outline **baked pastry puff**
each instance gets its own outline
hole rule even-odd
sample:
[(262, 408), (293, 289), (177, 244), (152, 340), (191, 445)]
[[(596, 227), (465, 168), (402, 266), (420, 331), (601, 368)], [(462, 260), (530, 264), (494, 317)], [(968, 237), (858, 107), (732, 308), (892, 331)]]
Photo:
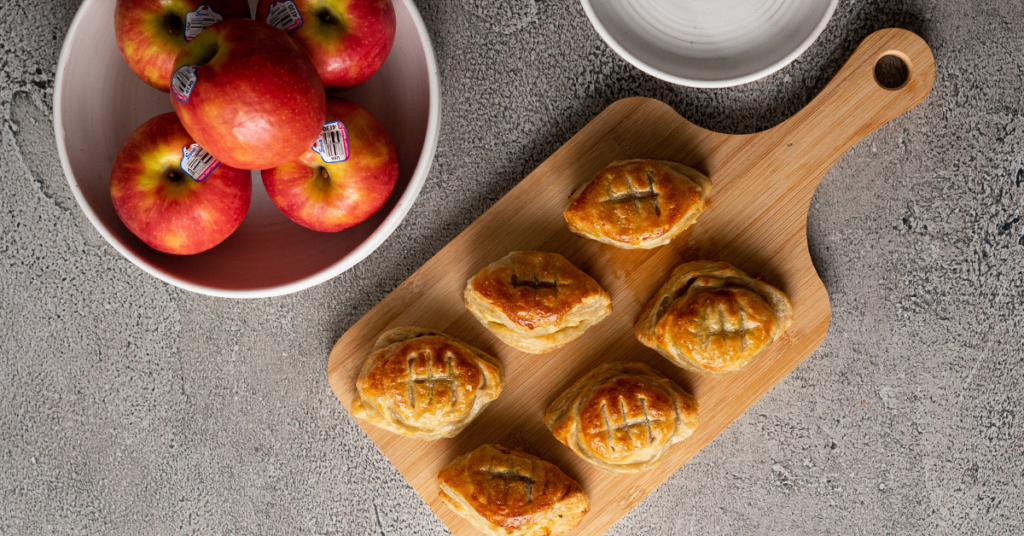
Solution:
[(564, 533), (577, 526), (590, 509), (587, 496), (578, 483), (563, 473), (557, 466), (526, 453), (508, 449), (499, 445), (484, 445), (458, 458), (440, 472), (438, 478), (441, 490), (439, 496), (443, 502), (485, 534), (496, 536), (555, 536)]
[(469, 279), (464, 291), (464, 302), (469, 311), (494, 334), (504, 342), (523, 351), (536, 354), (548, 352), (568, 344), (611, 313), (611, 300), (607, 292), (591, 277), (574, 266), (560, 254), (540, 252), (514, 252), (491, 264)]
[(580, 379), (553, 402), (544, 415), (544, 421), (555, 437), (583, 459), (604, 470), (615, 473), (636, 473), (656, 466), (669, 451), (672, 445), (690, 436), (698, 425), (697, 403), (694, 398), (670, 380), (645, 364), (632, 362), (609, 362), (601, 365)]
[(356, 382), (357, 396), (351, 405), (353, 415), (374, 425), (404, 436), (429, 440), (456, 436), (489, 404), (500, 395), (503, 384), (503, 366), (499, 360), (463, 342), (439, 332), (416, 327), (399, 327), (383, 333), (366, 359)]
[(681, 367), (705, 374), (721, 374), (736, 371), (767, 351), (770, 346), (791, 324), (793, 312), (789, 298), (777, 288), (752, 278), (726, 262), (697, 261), (680, 265), (649, 301), (636, 320), (634, 328), (637, 339)]
[(705, 202), (711, 190), (711, 180), (696, 170), (675, 162), (637, 159), (613, 162), (593, 179), (570, 195), (568, 208), (563, 213), (570, 229), (573, 233), (621, 248), (632, 249), (648, 249), (665, 245), (691, 225), (705, 208)]

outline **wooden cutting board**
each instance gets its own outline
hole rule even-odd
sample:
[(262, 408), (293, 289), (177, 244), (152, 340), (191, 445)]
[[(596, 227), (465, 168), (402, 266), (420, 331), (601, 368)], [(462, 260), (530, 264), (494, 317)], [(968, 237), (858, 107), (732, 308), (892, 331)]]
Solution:
[[(749, 135), (727, 135), (709, 131), (689, 123), (663, 102), (645, 98), (628, 98), (612, 104), (339, 338), (330, 355), (326, 374), (338, 399), (351, 411), (356, 374), (378, 335), (391, 327), (411, 325), (443, 331), (499, 357), (507, 370), (503, 394), (456, 438), (431, 442), (404, 438), (356, 420), (456, 536), (480, 534), (438, 500), (437, 473), (452, 459), (487, 442), (527, 450), (555, 464), (581, 483), (590, 498), (592, 510), (573, 534), (603, 534), (816, 349), (824, 338), (830, 321), (830, 302), (809, 256), (806, 238), (807, 213), (815, 188), (831, 165), (861, 138), (924, 100), (934, 81), (934, 59), (927, 44), (912, 32), (888, 28), (868, 36), (830, 84), (802, 111), (771, 130)], [(632, 323), (643, 305), (677, 264), (697, 259), (724, 260), (785, 291), (792, 299), (795, 323), (766, 354), (735, 375), (706, 377), (677, 368), (634, 339)], [(667, 375), (698, 398), (700, 425), (693, 435), (677, 445), (659, 467), (636, 475), (612, 475), (583, 462), (553, 438), (541, 419), (546, 407), (578, 378), (599, 363), (615, 360), (643, 361)], [(562, 349), (543, 355), (528, 355), (503, 344), (470, 315), (461, 301), (465, 281), (484, 266), (515, 250), (557, 251), (594, 278), (612, 295), (614, 314)], [(692, 227), (667, 246), (652, 250), (623, 250), (570, 234), (562, 216), (569, 194), (616, 159), (653, 158), (682, 162), (707, 174), (714, 184), (707, 208)], [(885, 89), (875, 79), (875, 64), (886, 54), (901, 58), (910, 71), (906, 83), (897, 89)]]

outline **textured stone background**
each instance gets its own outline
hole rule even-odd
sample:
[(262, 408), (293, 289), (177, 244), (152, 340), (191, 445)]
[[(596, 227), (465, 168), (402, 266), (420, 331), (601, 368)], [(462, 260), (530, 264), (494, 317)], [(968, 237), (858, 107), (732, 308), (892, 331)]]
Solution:
[(861, 141), (828, 173), (818, 190), (809, 216), (809, 243), (834, 305), (831, 329), (821, 348), (613, 529), (609, 534), (1021, 534), (1024, 530), (1024, 129), (1024, 5), (1020, 1), (844, 0), (820, 40), (795, 63), (762, 81), (728, 90), (678, 88), (643, 74), (615, 56), (590, 27), (577, 0), (418, 0), (439, 56), (444, 116), (437, 158), (422, 195), (399, 230), (359, 267), (316, 288), (287, 297), (249, 301), (216, 299), (181, 291), (146, 275), (105, 244), (76, 207), (56, 157), (51, 121), (53, 80), (59, 48), (78, 1), (4, 0), (0, 5), (0, 394), (0, 534), (239, 534), (441, 535), (447, 531), (331, 395), (323, 372), (331, 344), (356, 320), (606, 106), (618, 98), (642, 94), (664, 100), (700, 126), (736, 134), (766, 129), (791, 116), (819, 91), (863, 37), (879, 27), (899, 26), (921, 33), (934, 49), (939, 72), (933, 93), (923, 104)]

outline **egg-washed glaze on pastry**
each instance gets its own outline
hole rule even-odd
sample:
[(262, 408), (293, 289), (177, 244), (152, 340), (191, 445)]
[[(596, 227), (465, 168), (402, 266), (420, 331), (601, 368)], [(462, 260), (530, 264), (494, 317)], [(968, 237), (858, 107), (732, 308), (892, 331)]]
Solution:
[(690, 436), (698, 425), (697, 404), (695, 399), (672, 381), (645, 364), (630, 362), (613, 362), (602, 364), (579, 380), (554, 401), (545, 413), (544, 420), (555, 437), (583, 459), (600, 468), (613, 473), (636, 473), (656, 466), (669, 451), (672, 445)]
[(458, 458), (441, 471), (438, 477), (440, 488), (439, 496), (442, 501), (484, 534), (495, 536), (554, 536), (565, 533), (580, 523), (589, 510), (589, 502), (586, 494), (577, 482), (564, 474), (557, 466), (529, 454), (500, 446), (486, 444)]
[(571, 232), (625, 249), (646, 249), (665, 245), (692, 224), (703, 210), (711, 188), (711, 180), (696, 170), (675, 162), (636, 159), (614, 162), (569, 197), (569, 206), (563, 213)]
[(658, 352), (681, 367), (707, 374), (721, 374), (738, 370), (766, 352), (771, 345), (791, 325), (793, 312), (789, 298), (779, 289), (755, 279), (725, 262), (695, 261), (679, 266), (645, 306), (634, 324), (635, 334), (640, 342)]
[(574, 266), (559, 254), (541, 252), (514, 252), (491, 264), (469, 279), (464, 291), (464, 303), (471, 313), (493, 333), (506, 343), (525, 352), (544, 353), (568, 344), (611, 313), (611, 300), (607, 292), (591, 277)]
[(469, 424), (488, 404), (500, 395), (503, 384), (503, 367), (499, 360), (463, 342), (439, 332), (415, 327), (401, 327), (387, 331), (379, 337), (371, 353), (366, 359), (356, 382), (357, 396), (351, 405), (353, 415), (374, 425), (404, 436), (430, 440), (455, 436)]

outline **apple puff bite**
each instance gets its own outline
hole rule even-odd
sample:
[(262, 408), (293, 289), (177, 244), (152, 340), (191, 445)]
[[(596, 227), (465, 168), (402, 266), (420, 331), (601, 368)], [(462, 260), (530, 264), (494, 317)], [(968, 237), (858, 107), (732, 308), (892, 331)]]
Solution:
[(506, 343), (525, 352), (540, 354), (562, 347), (583, 334), (586, 330), (608, 316), (612, 310), (610, 296), (594, 279), (574, 266), (560, 254), (540, 252), (514, 252), (491, 264), (469, 279), (464, 291), (464, 302), (469, 311), (489, 330)]
[(503, 367), (499, 360), (463, 342), (439, 332), (415, 327), (400, 327), (388, 331), (381, 335), (365, 361), (356, 382), (358, 395), (351, 405), (353, 415), (374, 425), (404, 436), (430, 440), (455, 436), (468, 425), (488, 404), (500, 395), (503, 384)]
[(707, 374), (721, 374), (738, 370), (766, 352), (771, 345), (791, 324), (793, 311), (789, 298), (780, 290), (756, 279), (724, 262), (696, 261), (679, 266), (645, 306), (633, 326), (638, 340), (681, 367)]
[(456, 459), (439, 473), (440, 499), (484, 534), (495, 536), (557, 536), (575, 528), (589, 511), (589, 502), (586, 494), (577, 482), (563, 473), (557, 466), (526, 453), (509, 449), (502, 446), (486, 444)]
[(637, 159), (614, 162), (569, 197), (569, 205), (563, 214), (571, 231), (576, 234), (625, 249), (648, 249), (665, 245), (691, 225), (705, 208), (705, 203), (711, 189), (711, 181), (698, 171), (675, 162)]
[(690, 436), (698, 425), (697, 401), (672, 381), (645, 364), (632, 362), (612, 362), (600, 365), (575, 383), (550, 405), (544, 416), (545, 422), (556, 438), (584, 460), (604, 470), (615, 473), (636, 473), (656, 466), (669, 451), (672, 445)]

